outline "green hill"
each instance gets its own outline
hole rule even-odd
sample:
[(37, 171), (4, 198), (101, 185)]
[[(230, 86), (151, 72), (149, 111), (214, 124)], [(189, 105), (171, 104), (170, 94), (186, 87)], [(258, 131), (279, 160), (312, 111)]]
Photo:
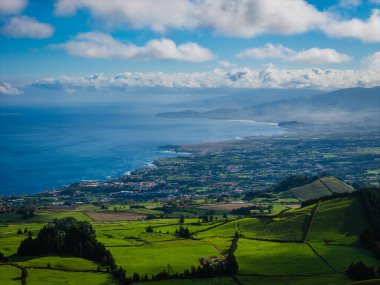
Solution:
[(333, 195), (333, 194), (348, 193), (355, 191), (351, 186), (338, 179), (334, 177), (322, 177), (309, 184), (291, 189), (283, 194), (299, 199), (300, 201), (304, 201), (311, 200)]
[[(351, 281), (343, 274), (351, 263), (361, 261), (370, 266), (379, 267), (380, 263), (374, 254), (362, 246), (359, 241), (362, 231), (370, 226), (365, 215), (360, 195), (348, 194), (341, 197), (334, 197), (297, 209), (288, 210), (271, 217), (256, 217), (239, 219), (199, 233), (194, 237), (212, 243), (216, 237), (220, 238), (232, 237), (234, 228), (240, 232), (240, 237), (237, 250), (235, 254), (240, 268), (238, 275), (242, 284), (347, 284)], [(336, 193), (353, 192), (352, 188), (337, 179), (330, 177), (326, 177), (300, 188), (306, 193), (319, 188), (326, 189), (325, 183), (332, 190), (329, 194)]]

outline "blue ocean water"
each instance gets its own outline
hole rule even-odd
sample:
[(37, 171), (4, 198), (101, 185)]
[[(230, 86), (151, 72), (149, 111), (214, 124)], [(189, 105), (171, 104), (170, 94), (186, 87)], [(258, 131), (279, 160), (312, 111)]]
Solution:
[(65, 185), (82, 180), (102, 180), (118, 177), (128, 171), (143, 167), (157, 158), (171, 155), (155, 150), (158, 146), (170, 144), (178, 144), (228, 140), (253, 135), (270, 135), (282, 132), (276, 125), (243, 121), (229, 121), (198, 119), (167, 119), (155, 117), (156, 112), (165, 111), (157, 107), (127, 103), (114, 103), (110, 104), (92, 104), (69, 106), (19, 107), (1, 106), (0, 111), (0, 195), (7, 195), (31, 193), (60, 188)]

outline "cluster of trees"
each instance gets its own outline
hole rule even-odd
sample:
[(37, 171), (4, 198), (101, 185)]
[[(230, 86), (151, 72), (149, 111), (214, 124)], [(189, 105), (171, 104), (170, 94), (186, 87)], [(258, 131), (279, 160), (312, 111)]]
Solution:
[(147, 231), (145, 232), (149, 233), (153, 233), (154, 232), (154, 228), (150, 225), (144, 229)]
[(360, 191), (360, 195), (363, 203), (365, 213), (368, 221), (371, 227), (364, 230), (361, 235), (361, 240), (362, 244), (376, 254), (380, 259), (380, 188), (368, 188)]
[(34, 208), (28, 208), (22, 207), (24, 208), (20, 208), (16, 210), (16, 213), (21, 215), (22, 220), (23, 219), (27, 219), (31, 218), (35, 216), (35, 212)]
[(191, 238), (191, 234), (188, 228), (187, 227), (185, 228), (181, 225), (178, 231), (176, 228), (175, 234), (186, 239), (190, 239)]
[(89, 222), (79, 221), (71, 217), (58, 220), (57, 218), (54, 221), (43, 227), (35, 238), (29, 236), (21, 242), (17, 252), (19, 256), (52, 255), (72, 256), (79, 257), (95, 261), (115, 269), (115, 262), (110, 252), (104, 246), (96, 240), (96, 236), (91, 224)]
[(263, 214), (265, 210), (269, 212), (270, 213), (272, 213), (273, 209), (273, 205), (269, 204), (268, 206), (259, 205), (255, 206), (257, 205), (246, 207), (242, 207), (235, 209), (234, 208), (231, 212), (231, 214), (242, 216), (248, 216), (251, 214), (251, 210), (258, 210), (260, 214)]
[(28, 230), (26, 227), (23, 232), (21, 228), (18, 228), (17, 233), (18, 235), (22, 235), (24, 232), (24, 234), (28, 234), (28, 236), (32, 236), (33, 235), (31, 230)]
[(363, 262), (360, 262), (356, 263), (352, 263), (349, 267), (346, 272), (349, 277), (353, 279), (358, 281), (363, 280), (375, 279), (380, 277), (380, 268), (376, 271), (374, 267), (370, 267), (366, 266)]
[(107, 271), (111, 273), (119, 282), (119, 284), (124, 285), (132, 284), (133, 278), (126, 276), (126, 270), (121, 267), (117, 267), (114, 259), (110, 251), (106, 249), (104, 245), (96, 240), (95, 232), (90, 223), (85, 221), (78, 221), (74, 218), (69, 217), (61, 219), (56, 219), (41, 229), (36, 238), (28, 237), (21, 242), (17, 252), (18, 256), (52, 255), (71, 256), (84, 258), (98, 262), (107, 267)]
[(217, 220), (217, 217), (215, 217), (212, 215), (208, 215), (204, 214), (206, 215), (201, 215), (197, 218), (203, 222), (201, 223), (205, 223), (214, 221), (214, 219)]

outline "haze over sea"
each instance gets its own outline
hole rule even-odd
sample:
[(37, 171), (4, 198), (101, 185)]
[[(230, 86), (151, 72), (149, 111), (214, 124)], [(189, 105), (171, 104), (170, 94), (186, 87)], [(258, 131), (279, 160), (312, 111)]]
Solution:
[(7, 195), (38, 192), (58, 188), (82, 180), (101, 180), (115, 178), (131, 170), (143, 167), (157, 158), (173, 155), (167, 153), (159, 152), (156, 148), (163, 145), (193, 143), (227, 140), (254, 135), (269, 135), (280, 133), (281, 129), (274, 125), (253, 122), (198, 119), (168, 119), (158, 118), (154, 115), (164, 109), (134, 104), (102, 103), (70, 106), (18, 107), (2, 106), (0, 110), (0, 183), (1, 187), (0, 195)]

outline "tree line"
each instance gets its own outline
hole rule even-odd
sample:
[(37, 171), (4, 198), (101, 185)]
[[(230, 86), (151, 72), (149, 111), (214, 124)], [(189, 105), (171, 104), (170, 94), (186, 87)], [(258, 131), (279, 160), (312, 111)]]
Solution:
[(363, 204), (363, 208), (366, 216), (369, 223), (370, 227), (364, 230), (361, 235), (360, 239), (363, 245), (372, 251), (380, 259), (380, 188), (378, 187), (376, 188), (367, 188), (360, 191), (360, 196)]

